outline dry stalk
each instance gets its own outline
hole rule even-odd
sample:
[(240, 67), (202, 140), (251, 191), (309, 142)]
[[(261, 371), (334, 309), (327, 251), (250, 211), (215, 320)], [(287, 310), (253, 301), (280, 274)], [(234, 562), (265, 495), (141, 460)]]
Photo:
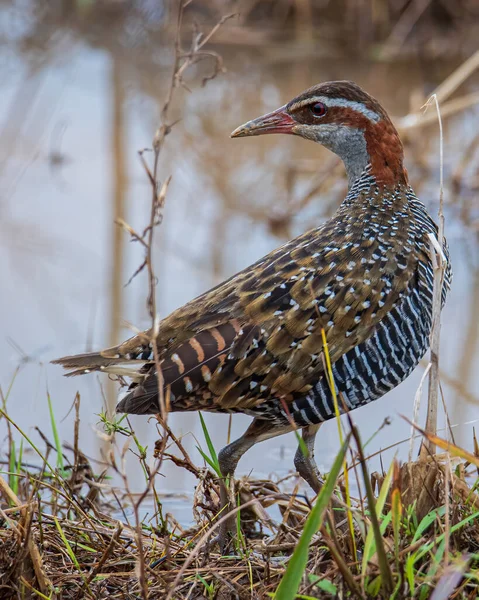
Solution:
[(154, 272), (152, 255), (155, 229), (162, 223), (162, 214), (171, 177), (167, 178), (163, 184), (159, 185), (158, 178), (159, 158), (167, 136), (175, 124), (171, 122), (170, 110), (176, 89), (182, 87), (188, 90), (183, 78), (187, 69), (193, 65), (205, 59), (214, 59), (214, 68), (212, 73), (203, 79), (203, 84), (225, 71), (221, 57), (213, 51), (205, 51), (204, 47), (211, 39), (224, 22), (233, 17), (233, 13), (222, 17), (218, 23), (212, 28), (208, 34), (204, 34), (195, 28), (190, 49), (186, 53), (181, 46), (181, 31), (184, 11), (190, 0), (181, 0), (178, 10), (174, 48), (174, 57), (171, 80), (161, 112), (160, 122), (153, 139), (153, 164), (151, 169), (144, 156), (146, 149), (139, 151), (139, 155), (144, 169), (152, 188), (152, 197), (149, 223), (141, 234), (137, 232), (127, 223), (123, 219), (117, 222), (125, 229), (133, 241), (140, 242), (145, 250), (144, 260), (131, 277), (130, 281), (146, 268), (148, 275), (148, 287), (147, 306), (152, 325), (149, 334), (149, 342), (152, 349), (158, 380), (159, 404), (161, 419), (166, 424), (168, 412), (168, 406), (165, 402), (164, 385), (156, 340), (159, 332), (159, 317), (157, 312), (156, 295), (156, 277)]
[(95, 567), (92, 570), (89, 575), (85, 580), (77, 595), (77, 599), (80, 600), (82, 597), (83, 589), (89, 585), (97, 575), (100, 571), (107, 560), (111, 554), (118, 540), (123, 529), (122, 524), (118, 523), (117, 527), (111, 538), (109, 543)]
[[(233, 508), (226, 514), (215, 522), (204, 534), (197, 543), (195, 547), (190, 553), (183, 564), (171, 586), (168, 594), (165, 600), (171, 600), (174, 598), (173, 594), (174, 594), (183, 576), (192, 562), (213, 532), (217, 530), (221, 525), (230, 519), (234, 515), (240, 511), (245, 509), (253, 505), (259, 501), (255, 497), (252, 500)], [(271, 494), (262, 498), (263, 501), (274, 498), (281, 497), (283, 494)]]
[[(33, 539), (31, 529), (27, 534), (27, 547), (40, 590), (44, 594), (50, 594), (54, 588), (54, 587), (47, 575), (44, 568), (41, 554), (34, 540)], [(31, 518), (31, 512), (33, 509), (32, 502), (25, 508), (21, 508), (23, 504), (7, 483), (4, 478), (0, 476), (0, 487), (5, 496), (19, 508), (22, 516), (27, 523)]]
[(453, 487), (451, 479), (451, 466), (450, 457), (446, 455), (446, 459), (444, 467), (445, 495), (445, 520), (444, 524), (445, 542), (444, 564), (446, 567), (449, 563), (450, 553), (450, 489)]
[[(128, 479), (125, 466), (125, 459), (129, 444), (130, 438), (128, 438), (124, 445), (121, 458), (122, 468), (117, 471), (122, 478), (126, 493), (132, 503), (135, 519), (135, 539), (137, 546), (138, 553), (137, 560), (137, 575), (143, 600), (148, 600), (149, 593), (148, 590), (148, 582), (146, 574), (145, 556), (143, 546), (143, 537), (142, 526), (139, 511), (140, 503), (134, 501), (133, 495), (129, 487)], [(147, 488), (149, 488), (153, 479), (149, 479)]]
[[(443, 104), (441, 108), (441, 114), (443, 119), (452, 116), (469, 108), (479, 103), (479, 92), (472, 92), (449, 101)], [(404, 132), (411, 129), (423, 128), (431, 124), (436, 120), (436, 116), (433, 113), (424, 115), (424, 114), (420, 112), (418, 113), (411, 113), (398, 120), (398, 128), (400, 133)]]
[(479, 50), (478, 50), (465, 61), (448, 77), (436, 88), (435, 93), (438, 101), (443, 102), (453, 94), (460, 85), (471, 76), (473, 72), (479, 68)]
[[(437, 423), (439, 381), (439, 363), (441, 314), (442, 302), (442, 294), (446, 261), (442, 247), (444, 242), (444, 215), (443, 211), (444, 201), (443, 144), (443, 129), (440, 109), (437, 96), (433, 94), (426, 104), (426, 109), (433, 101), (436, 107), (440, 136), (439, 145), (440, 157), (440, 180), (438, 222), (438, 233), (437, 238), (429, 233), (431, 259), (434, 272), (431, 333), (430, 338), (430, 362), (431, 366), (429, 375), (428, 398), (426, 432), (436, 435)], [(425, 458), (428, 453), (435, 454), (435, 445), (428, 440), (423, 443), (420, 457)]]
[[(417, 423), (417, 419), (420, 405), (423, 387), (425, 381), (430, 371), (431, 367), (431, 363), (429, 362), (421, 377), (420, 383), (416, 392), (414, 402), (413, 417), (412, 421), (414, 424)], [(416, 436), (414, 434), (415, 430), (412, 424), (410, 438), (408, 460), (408, 464), (412, 463), (413, 457), (414, 441)]]
[[(169, 410), (169, 389), (165, 392), (159, 351), (156, 341), (159, 335), (160, 321), (157, 309), (156, 294), (156, 278), (153, 265), (154, 236), (156, 228), (161, 226), (167, 191), (171, 180), (171, 175), (161, 185), (158, 180), (159, 158), (167, 136), (171, 131), (175, 123), (171, 123), (170, 112), (176, 89), (180, 87), (188, 89), (182, 78), (189, 67), (207, 58), (214, 59), (214, 68), (212, 73), (203, 79), (203, 85), (224, 70), (222, 59), (217, 53), (203, 50), (205, 46), (223, 23), (234, 15), (224, 16), (206, 35), (194, 28), (191, 48), (186, 53), (181, 46), (181, 33), (184, 9), (191, 1), (181, 0), (179, 4), (174, 47), (174, 56), (171, 80), (161, 112), (160, 123), (155, 133), (152, 145), (153, 159), (151, 168), (145, 158), (145, 149), (139, 152), (140, 160), (151, 185), (152, 193), (149, 222), (141, 234), (122, 219), (117, 222), (129, 235), (132, 240), (140, 243), (144, 249), (144, 260), (133, 274), (129, 282), (146, 269), (148, 281), (147, 307), (151, 320), (151, 327), (146, 337), (153, 354), (153, 359), (158, 380), (159, 414), (164, 433), (160, 444), (156, 449), (156, 454), (159, 458), (152, 473), (143, 456), (139, 459), (148, 475), (146, 488), (135, 501), (128, 484), (125, 468), (119, 470), (112, 460), (112, 466), (122, 477), (127, 495), (132, 503), (135, 519), (135, 527), (138, 552), (138, 578), (143, 599), (146, 600), (149, 594), (142, 540), (142, 528), (139, 510), (141, 504), (153, 488), (156, 497), (153, 482), (162, 465), (164, 453), (170, 434), (167, 422)], [(123, 464), (127, 445), (121, 454)]]
[[(438, 86), (426, 104), (429, 104), (432, 98), (436, 97), (436, 103), (440, 102), (442, 106), (441, 111), (442, 119), (475, 104), (479, 101), (479, 93), (473, 92), (457, 99), (445, 103), (455, 91), (476, 71), (479, 66), (479, 49), (464, 62)], [(417, 127), (421, 127), (432, 122), (435, 118), (433, 114), (424, 116), (420, 112), (407, 115), (400, 120), (400, 129), (407, 129)]]

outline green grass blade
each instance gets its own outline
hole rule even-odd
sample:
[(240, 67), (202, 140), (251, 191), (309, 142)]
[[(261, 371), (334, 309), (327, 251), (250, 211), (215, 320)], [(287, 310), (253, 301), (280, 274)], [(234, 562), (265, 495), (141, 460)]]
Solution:
[[(370, 560), (376, 549), (375, 544), (375, 538), (374, 527), (369, 527), (367, 533), (363, 552), (362, 567), (362, 578), (363, 584), (367, 573), (368, 563)], [(376, 501), (376, 513), (378, 520), (381, 518), (391, 483), (394, 469), (394, 462), (392, 462), (383, 483), (381, 487), (380, 493)]]
[(23, 437), (20, 441), (20, 445), (18, 458), (17, 465), (17, 472), (20, 472), (22, 464), (23, 458)]
[(72, 562), (81, 574), (80, 565), (72, 548), (57, 518), (58, 517), (54, 517), (54, 521), (57, 529), (64, 544), (68, 554)]
[(3, 409), (0, 409), (0, 416), (3, 416), (21, 435), (29, 444), (31, 447), (42, 460), (48, 468), (53, 475), (55, 475), (55, 471), (46, 459), (45, 457), (39, 449), (28, 436), (9, 416)]
[[(434, 556), (426, 575), (426, 581), (432, 581), (434, 577), (441, 565), (442, 560), (445, 552), (445, 540), (442, 540)], [(421, 586), (419, 600), (425, 600), (430, 596), (431, 585), (427, 585), (426, 583)]]
[[(343, 444), (343, 438), (337, 394), (329, 351), (325, 330), (322, 327), (321, 332), (324, 354), (326, 365), (326, 371), (329, 387), (332, 395), (340, 443)], [(358, 562), (355, 535), (351, 508), (352, 506), (349, 479), (349, 472), (346, 460), (345, 458), (344, 469), (344, 482), (346, 502), (348, 509), (346, 514), (348, 522), (350, 536), (350, 540), (353, 552), (355, 562)]]
[(318, 575), (311, 574), (307, 577), (309, 577), (310, 582), (315, 584), (318, 589), (334, 596), (337, 594), (337, 586), (327, 579), (319, 577)]
[(212, 459), (198, 446), (197, 445), (197, 449), (203, 458), (206, 462), (216, 473), (220, 479), (222, 476), (218, 465), (214, 463)]
[(208, 431), (207, 427), (201, 412), (199, 412), (200, 421), (205, 439), (212, 462), (216, 465), (215, 470), (221, 475), (217, 454)]
[(416, 587), (415, 582), (414, 569), (414, 565), (416, 558), (415, 553), (407, 556), (404, 569), (407, 582), (408, 582), (411, 597), (414, 597)]
[(397, 571), (400, 572), (399, 563), (400, 563), (399, 556), (400, 534), (402, 522), (403, 509), (401, 497), (400, 484), (400, 467), (398, 461), (394, 458), (393, 465), (393, 480), (391, 496), (391, 510), (394, 541), (394, 549)]
[(297, 594), (302, 577), (307, 563), (311, 539), (322, 525), (324, 514), (333, 493), (335, 485), (343, 464), (349, 444), (350, 435), (349, 433), (335, 460), (325, 483), (321, 490), (313, 507), (307, 519), (301, 536), (294, 552), (290, 559), (285, 573), (283, 576), (274, 596), (275, 600), (294, 600)]
[(11, 380), (7, 390), (3, 395), (4, 403), (3, 407), (6, 409), (6, 405), (8, 401), (11, 392), (13, 388), (14, 383), (18, 374), (20, 370), (20, 367), (17, 367), (14, 372), (13, 376)]
[(52, 430), (55, 446), (57, 454), (57, 467), (62, 473), (64, 470), (64, 463), (63, 458), (61, 441), (59, 436), (55, 418), (50, 395), (47, 391), (47, 396), (49, 412), (50, 416)]
[[(436, 545), (442, 542), (445, 537), (445, 532), (440, 535), (435, 537), (433, 541), (425, 544), (422, 550), (418, 551), (415, 555), (415, 561), (419, 560), (426, 554)], [(450, 530), (450, 534), (454, 533), (469, 523), (475, 521), (479, 516), (479, 511), (478, 511), (470, 515), (451, 527)]]
[(396, 600), (402, 588), (402, 577), (401, 573), (398, 573), (397, 578), (397, 582), (392, 594), (390, 600)]
[(375, 577), (366, 585), (365, 589), (368, 595), (367, 597), (370, 598), (374, 598), (378, 597), (381, 590), (381, 588), (382, 580), (380, 575), (379, 575)]
[(14, 477), (12, 481), (13, 484), (12, 489), (17, 496), (19, 492), (19, 485), (21, 472), (22, 468), (23, 452), (23, 437), (20, 440), (20, 445), (18, 454), (18, 458), (16, 459), (15, 472), (18, 475)]
[(366, 461), (361, 443), (359, 432), (356, 427), (352, 422), (348, 413), (348, 417), (350, 424), (352, 434), (356, 441), (364, 483), (366, 490), (367, 497), (370, 513), (371, 527), (373, 531), (376, 548), (376, 552), (378, 559), (379, 570), (381, 575), (381, 585), (384, 592), (389, 598), (394, 588), (393, 578), (390, 566), (388, 561), (383, 539), (376, 510), (376, 504), (368, 472)]
[[(17, 478), (15, 477), (17, 460), (16, 462), (16, 449), (15, 442), (12, 438), (10, 449), (9, 464), (9, 476), (8, 474), (9, 482), (9, 486), (14, 492), (16, 495), (15, 488)], [(11, 500), (10, 502), (13, 506), (14, 503)]]
[[(23, 585), (24, 585), (35, 594), (40, 598), (44, 600), (52, 600), (53, 595), (53, 591), (49, 596), (47, 596), (40, 591), (35, 588), (30, 584), (27, 581), (23, 580)], [(24, 597), (23, 595), (22, 598)]]
[(414, 543), (421, 538), (422, 534), (435, 522), (438, 516), (440, 517), (444, 516), (445, 512), (445, 508), (443, 505), (442, 507), (436, 508), (432, 510), (422, 519), (418, 526), (416, 530), (413, 538), (412, 543)]
[(208, 595), (209, 600), (214, 598), (214, 597), (215, 589), (214, 591), (214, 587), (213, 583), (209, 584), (204, 577), (203, 577), (198, 573), (196, 577), (203, 585)]

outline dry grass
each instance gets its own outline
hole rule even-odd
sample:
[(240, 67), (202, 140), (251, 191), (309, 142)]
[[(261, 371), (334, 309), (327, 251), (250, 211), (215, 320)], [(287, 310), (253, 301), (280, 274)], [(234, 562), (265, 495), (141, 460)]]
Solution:
[[(199, 480), (194, 499), (195, 524), (185, 531), (179, 523), (163, 519), (160, 502), (156, 513), (131, 524), (127, 515), (137, 498), (128, 492), (122, 494), (104, 480), (104, 471), (97, 476), (75, 437), (72, 449), (57, 448), (57, 441), (48, 442), (44, 452), (36, 448), (40, 461), (38, 469), (24, 463), (14, 444), (6, 457), (10, 466), (0, 478), (0, 566), (1, 598), (148, 598), (152, 599), (231, 598), (260, 599), (275, 591), (298, 544), (311, 506), (297, 490), (287, 494), (271, 481), (239, 480), (238, 485), (241, 514), (240, 533), (234, 556), (221, 556), (216, 547), (207, 544), (219, 518), (219, 488), (215, 474), (195, 466), (184, 452), (174, 458), (176, 465), (194, 472)], [(374, 525), (368, 506), (375, 505), (381, 551), (390, 573), (390, 594), (395, 588), (397, 598), (412, 598), (411, 581), (416, 587), (417, 597), (427, 598), (448, 568), (461, 575), (454, 585), (455, 598), (470, 598), (477, 586), (474, 566), (479, 556), (478, 498), (469, 486), (471, 479), (465, 476), (469, 465), (479, 459), (449, 445), (449, 456), (457, 456), (454, 470), (444, 456), (402, 466), (393, 463), (388, 472), (371, 477), (358, 443), (351, 457), (350, 478), (361, 468), (364, 475), (356, 482), (361, 497), (352, 501), (358, 561), (353, 558), (349, 533), (323, 525), (311, 540), (307, 564), (299, 592), (310, 598), (330, 597), (333, 590), (341, 597), (384, 597), (382, 576), (377, 543), (368, 533)], [(282, 520), (273, 522), (269, 510), (275, 504)], [(336, 494), (344, 500), (344, 479), (340, 479)], [(446, 522), (448, 530), (448, 563), (444, 561)], [(134, 432), (123, 426), (120, 432), (134, 440)], [(109, 465), (111, 471), (122, 470), (117, 461)], [(447, 497), (444, 483), (447, 477), (451, 482)], [(172, 448), (160, 459), (172, 458)], [(122, 520), (111, 516), (123, 510)], [(59, 463), (58, 449), (63, 455)]]

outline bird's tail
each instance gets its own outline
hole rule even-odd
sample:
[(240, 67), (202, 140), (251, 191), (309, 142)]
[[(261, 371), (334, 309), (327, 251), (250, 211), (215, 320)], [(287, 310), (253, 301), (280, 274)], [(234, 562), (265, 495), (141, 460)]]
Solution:
[(95, 371), (106, 372), (112, 374), (134, 377), (138, 371), (150, 358), (151, 349), (145, 335), (140, 335), (134, 337), (120, 345), (109, 348), (98, 352), (86, 353), (63, 357), (52, 361), (53, 364), (58, 364), (71, 371), (65, 376), (75, 376), (90, 373)]
[(104, 371), (106, 368), (121, 362), (121, 357), (116, 351), (115, 353), (116, 348), (112, 348), (99, 352), (86, 353), (63, 357), (52, 361), (53, 364), (63, 365), (64, 369), (73, 370), (65, 375), (69, 376), (74, 376), (84, 374), (95, 371)]

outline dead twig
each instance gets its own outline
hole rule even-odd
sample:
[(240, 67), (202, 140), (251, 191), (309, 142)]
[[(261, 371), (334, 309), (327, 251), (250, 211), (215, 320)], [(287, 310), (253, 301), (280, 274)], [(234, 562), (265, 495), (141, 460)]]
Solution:
[(147, 307), (151, 320), (151, 329), (144, 335), (151, 351), (151, 359), (155, 366), (158, 388), (159, 421), (163, 427), (164, 434), (154, 453), (159, 458), (153, 471), (149, 469), (144, 456), (138, 457), (147, 476), (147, 485), (136, 501), (129, 488), (124, 465), (125, 454), (129, 444), (125, 444), (122, 454), (122, 469), (118, 468), (114, 460), (110, 461), (112, 466), (122, 477), (126, 491), (132, 502), (135, 519), (136, 542), (138, 549), (138, 578), (142, 595), (145, 600), (149, 595), (143, 546), (142, 528), (139, 507), (152, 489), (158, 506), (159, 502), (154, 486), (154, 479), (161, 467), (165, 450), (170, 434), (167, 422), (169, 410), (169, 389), (165, 390), (161, 366), (161, 357), (157, 342), (160, 331), (160, 318), (157, 311), (156, 290), (157, 281), (154, 269), (153, 260), (154, 237), (156, 228), (161, 225), (167, 192), (171, 181), (171, 175), (162, 184), (158, 181), (159, 158), (166, 139), (176, 122), (171, 122), (170, 111), (175, 91), (179, 86), (188, 89), (183, 80), (183, 76), (189, 67), (207, 58), (213, 58), (214, 68), (212, 74), (203, 79), (203, 84), (225, 70), (221, 58), (216, 52), (206, 51), (204, 47), (224, 22), (234, 15), (226, 15), (206, 35), (194, 28), (191, 45), (189, 52), (184, 52), (181, 47), (181, 31), (185, 7), (189, 4), (189, 0), (181, 0), (178, 9), (172, 73), (170, 83), (161, 112), (160, 123), (155, 133), (152, 144), (153, 159), (151, 167), (144, 156), (149, 149), (139, 150), (139, 157), (146, 175), (150, 183), (152, 192), (149, 221), (147, 225), (140, 234), (123, 219), (118, 219), (117, 223), (128, 233), (132, 241), (139, 242), (144, 249), (144, 260), (129, 279), (128, 283), (146, 269), (148, 282)]
[[(434, 101), (438, 118), (440, 138), (439, 142), (440, 162), (440, 188), (439, 193), (438, 230), (437, 239), (433, 234), (429, 234), (431, 259), (433, 267), (433, 285), (432, 318), (430, 340), (430, 362), (431, 366), (429, 375), (428, 400), (426, 426), (426, 431), (436, 436), (438, 401), (439, 379), (440, 320), (442, 305), (442, 297), (446, 260), (443, 250), (444, 238), (444, 214), (443, 210), (444, 202), (443, 143), (443, 130), (440, 110), (437, 96), (433, 94), (426, 104), (426, 108)], [(421, 452), (421, 457), (425, 458), (427, 454), (435, 452), (435, 446), (427, 440), (427, 448), (423, 445)]]
[[(27, 543), (27, 547), (40, 590), (44, 594), (50, 594), (54, 587), (47, 575), (44, 568), (41, 554), (34, 540), (33, 540), (31, 531), (29, 531), (26, 543)], [(31, 522), (31, 511), (34, 509), (31, 503), (24, 508), (20, 508), (23, 504), (2, 476), (0, 476), (0, 488), (6, 497), (19, 508), (23, 519), (27, 522)]]

